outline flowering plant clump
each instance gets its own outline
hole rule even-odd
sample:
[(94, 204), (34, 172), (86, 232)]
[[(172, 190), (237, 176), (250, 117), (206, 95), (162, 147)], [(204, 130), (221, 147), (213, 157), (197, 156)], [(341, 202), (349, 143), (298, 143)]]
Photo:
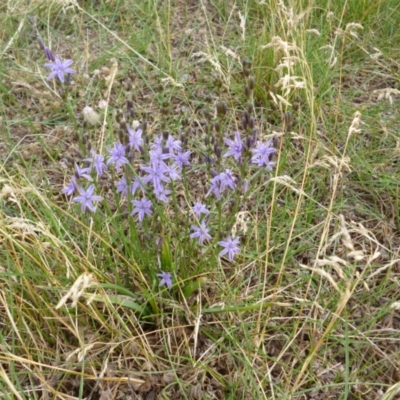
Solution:
[[(75, 172), (61, 192), (75, 203), (79, 203), (81, 211), (96, 219), (99, 213), (106, 213), (110, 208), (109, 198), (102, 194), (105, 181), (111, 183), (117, 214), (125, 215), (130, 229), (144, 247), (157, 253), (157, 241), (162, 243), (162, 253), (169, 246), (166, 240), (176, 240), (176, 244), (185, 243), (184, 248), (191, 254), (201, 254), (218, 255), (232, 263), (241, 252), (241, 232), (234, 227), (240, 204), (245, 200), (250, 186), (256, 183), (261, 169), (271, 171), (276, 163), (272, 159), (276, 151), (271, 140), (259, 140), (253, 117), (252, 94), (254, 83), (249, 75), (244, 74), (247, 80), (245, 92), (249, 102), (242, 119), (242, 127), (229, 134), (222, 131), (223, 119), (228, 107), (223, 103), (217, 103), (217, 120), (210, 124), (202, 147), (194, 139), (191, 143), (187, 134), (176, 135), (166, 130), (151, 137), (146, 131), (146, 122), (129, 124), (124, 116), (116, 114), (116, 125), (119, 139), (105, 146), (105, 151), (97, 152), (87, 141), (82, 139), (83, 151), (88, 154), (75, 164)], [(70, 67), (72, 60), (62, 60), (45, 47), (45, 55), (51, 62), (44, 65), (52, 69), (48, 79), (57, 77), (61, 82), (65, 82), (65, 75), (75, 73)], [(172, 287), (172, 272), (177, 272), (168, 249), (168, 257), (162, 254), (161, 258), (160, 273), (148, 271), (152, 278), (159, 278), (159, 286)], [(190, 201), (194, 176), (200, 173), (208, 179), (201, 193), (197, 189), (196, 200)], [(134, 115), (132, 101), (127, 101), (129, 116)], [(178, 200), (182, 193), (187, 200), (185, 206)], [(182, 275), (190, 278), (190, 270)], [(161, 128), (165, 129), (167, 124), (163, 123)], [(154, 237), (154, 241), (149, 241), (148, 237)], [(170, 225), (165, 233), (166, 223)], [(89, 123), (93, 128), (96, 123)]]

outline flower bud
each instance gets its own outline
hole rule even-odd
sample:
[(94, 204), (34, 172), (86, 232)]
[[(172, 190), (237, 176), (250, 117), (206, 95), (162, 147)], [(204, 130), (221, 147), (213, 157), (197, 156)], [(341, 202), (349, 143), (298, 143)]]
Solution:
[(245, 88), (244, 93), (245, 91), (245, 96), (248, 100), (250, 97), (251, 93), (250, 89), (248, 85), (246, 85)]
[(247, 119), (245, 115), (243, 115), (242, 118), (242, 126), (243, 130), (246, 130), (248, 125)]
[(227, 104), (224, 102), (218, 102), (217, 105), (217, 115), (220, 116), (226, 115), (228, 110)]
[(250, 76), (248, 80), (249, 89), (252, 91), (254, 90), (255, 86), (255, 78), (254, 76)]
[(291, 113), (289, 112), (285, 112), (284, 115), (284, 121), (285, 127), (289, 127), (291, 120)]
[(55, 57), (51, 50), (49, 50), (51, 49), (45, 46), (44, 49), (45, 55), (48, 60), (53, 62), (55, 61)]
[(245, 56), (242, 60), (242, 63), (243, 69), (247, 67), (251, 66), (251, 64), (250, 60), (246, 57)]
[(250, 149), (251, 148), (253, 147), (253, 137), (251, 136), (247, 136), (246, 139), (246, 147)]
[(251, 69), (249, 68), (244, 68), (243, 73), (243, 74), (247, 79), (248, 75), (249, 77), (251, 73)]
[(254, 118), (252, 117), (250, 117), (248, 123), (249, 127), (252, 129), (254, 129)]

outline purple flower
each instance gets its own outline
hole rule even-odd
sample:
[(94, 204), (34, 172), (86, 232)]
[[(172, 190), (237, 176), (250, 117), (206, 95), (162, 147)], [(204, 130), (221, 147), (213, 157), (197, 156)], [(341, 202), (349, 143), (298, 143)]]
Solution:
[(122, 179), (118, 182), (116, 182), (116, 193), (121, 193), (126, 196), (127, 196), (127, 185), (126, 176), (124, 175), (120, 178)]
[(274, 163), (270, 161), (270, 155), (276, 152), (276, 151), (277, 150), (272, 147), (271, 148), (272, 140), (268, 140), (265, 144), (259, 141), (258, 140), (256, 149), (252, 149), (253, 155), (251, 159), (252, 164), (256, 164), (260, 167), (266, 165), (267, 169), (272, 170), (272, 165), (276, 163)]
[(109, 148), (106, 150), (110, 153), (110, 157), (107, 162), (107, 165), (110, 164), (114, 163), (116, 167), (117, 172), (119, 172), (121, 168), (122, 165), (127, 164), (129, 163), (128, 159), (125, 156), (125, 146), (118, 142), (115, 142), (113, 148)]
[(167, 272), (162, 272), (161, 270), (161, 273), (157, 274), (157, 277), (161, 278), (159, 285), (160, 286), (166, 285), (169, 289), (172, 285), (172, 280), (171, 273)]
[(192, 224), (191, 228), (194, 232), (190, 234), (190, 238), (199, 238), (199, 245), (203, 245), (204, 240), (209, 239), (211, 239), (211, 236), (209, 234), (209, 229), (206, 225), (204, 221), (202, 221), (200, 225), (200, 227)]
[(143, 178), (142, 181), (146, 183), (151, 182), (152, 182), (154, 187), (157, 188), (164, 182), (166, 183), (170, 181), (169, 177), (165, 176), (166, 171), (167, 172), (165, 164), (157, 163), (152, 163), (150, 167), (146, 166), (142, 166), (141, 169), (149, 174)]
[(170, 180), (174, 181), (179, 180), (181, 179), (181, 175), (180, 171), (175, 168), (172, 166), (171, 166), (164, 164), (165, 166), (165, 171), (169, 176)]
[(151, 201), (144, 197), (140, 200), (132, 200), (132, 204), (134, 205), (134, 208), (131, 214), (131, 215), (138, 214), (138, 218), (140, 222), (142, 222), (144, 218), (145, 215), (149, 215), (149, 217), (152, 213), (152, 205)]
[(156, 164), (164, 162), (165, 159), (171, 158), (171, 154), (169, 153), (165, 153), (162, 148), (163, 147), (153, 147), (152, 150), (149, 151), (150, 157), (150, 162), (152, 163), (156, 163)]
[(50, 80), (57, 76), (62, 83), (65, 81), (64, 74), (74, 74), (76, 71), (73, 69), (69, 68), (73, 63), (73, 61), (68, 59), (63, 61), (62, 62), (60, 58), (57, 54), (54, 61), (53, 62), (44, 64), (45, 66), (46, 67), (51, 69), (52, 70), (46, 80)]
[(89, 162), (92, 164), (92, 168), (94, 168), (96, 172), (97, 177), (101, 177), (106, 169), (107, 167), (105, 163), (104, 162), (104, 156), (99, 154), (96, 154), (92, 149), (91, 155), (93, 156), (89, 158), (83, 160)]
[(219, 241), (218, 244), (224, 248), (219, 254), (221, 257), (228, 253), (228, 259), (233, 262), (234, 255), (240, 253), (240, 250), (241, 251), (238, 245), (239, 241), (239, 237), (234, 238), (233, 240), (231, 236), (228, 236), (225, 241)]
[(211, 185), (206, 195), (206, 197), (212, 193), (219, 199), (221, 196), (221, 194), (225, 189), (227, 187), (234, 189), (236, 185), (235, 182), (236, 178), (235, 177), (230, 169), (228, 169), (224, 172), (223, 172), (211, 179)]
[(211, 184), (210, 188), (207, 193), (206, 196), (207, 198), (211, 193), (215, 193), (214, 194), (218, 200), (221, 196), (220, 189), (220, 176), (218, 175), (211, 179)]
[(233, 140), (225, 138), (224, 139), (225, 144), (227, 144), (230, 148), (224, 155), (224, 157), (227, 157), (231, 155), (238, 161), (240, 158), (242, 154), (242, 152), (244, 148), (244, 144), (240, 137), (240, 135), (238, 131), (236, 131), (235, 134), (235, 139)]
[(185, 153), (181, 152), (178, 152), (178, 154), (174, 156), (174, 165), (177, 165), (180, 170), (184, 169), (183, 168), (183, 166), (188, 166), (190, 165), (189, 158), (191, 154), (191, 151), (186, 151)]
[(234, 190), (235, 186), (235, 178), (231, 170), (229, 169), (228, 169), (224, 172), (223, 172), (219, 175), (220, 177), (220, 190), (222, 193), (227, 186)]
[(77, 163), (75, 163), (75, 172), (74, 174), (77, 179), (83, 177), (89, 181), (93, 181), (92, 177), (86, 173), (90, 172), (90, 168), (86, 167), (82, 168), (81, 169)]
[(163, 138), (161, 134), (160, 136), (156, 136), (154, 139), (153, 145), (151, 147), (152, 150), (156, 150), (161, 148), (162, 150), (162, 146)]
[(91, 184), (86, 191), (82, 188), (78, 186), (78, 188), (80, 195), (72, 199), (73, 202), (80, 202), (81, 204), (81, 209), (84, 213), (87, 207), (90, 211), (95, 212), (95, 208), (93, 204), (91, 203), (94, 201), (99, 201), (103, 200), (103, 197), (96, 195), (93, 194), (95, 188), (93, 184)]
[(180, 152), (182, 151), (181, 142), (180, 140), (175, 140), (172, 135), (169, 135), (167, 140), (166, 142), (166, 146), (169, 150), (171, 152), (175, 151)]
[(165, 189), (162, 184), (160, 186), (154, 189), (154, 193), (157, 199), (162, 202), (167, 203), (169, 202), (169, 200), (167, 196), (171, 193), (171, 190)]
[(134, 148), (138, 151), (140, 151), (141, 146), (143, 145), (143, 140), (142, 136), (143, 132), (142, 129), (133, 130), (132, 128), (128, 127), (127, 126), (127, 130), (129, 135), (129, 144), (130, 148)]
[(131, 194), (134, 195), (135, 195), (137, 189), (139, 188), (143, 191), (141, 192), (145, 192), (145, 188), (143, 184), (141, 179), (138, 177), (137, 176), (131, 186)]
[(209, 214), (209, 210), (207, 209), (205, 205), (199, 202), (196, 202), (192, 208), (193, 213), (195, 214), (198, 219), (200, 219), (201, 215), (201, 214), (205, 214), (205, 215)]
[(66, 196), (70, 196), (75, 193), (78, 189), (78, 187), (75, 175), (74, 174), (71, 178), (71, 180), (68, 186), (64, 187), (61, 191), (61, 193), (65, 194)]

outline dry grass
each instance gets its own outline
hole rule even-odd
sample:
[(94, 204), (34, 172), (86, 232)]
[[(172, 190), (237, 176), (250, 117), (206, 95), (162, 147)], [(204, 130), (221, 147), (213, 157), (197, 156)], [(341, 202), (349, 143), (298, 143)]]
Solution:
[[(0, 8), (6, 19), (0, 30), (2, 63), (0, 141), (1, 167), (0, 196), (0, 391), (3, 399), (260, 399), (395, 399), (399, 392), (400, 350), (399, 288), (400, 268), (398, 128), (399, 65), (393, 52), (398, 34), (389, 27), (400, 19), (397, 2), (325, 1), (323, 7), (312, 2), (303, 8), (295, 2), (148, 1), (29, 2), (9, 1)], [(224, 101), (230, 106), (222, 128), (230, 134), (239, 128), (246, 105), (241, 63), (244, 56), (252, 58), (256, 87), (253, 99), (255, 122), (262, 138), (274, 137), (278, 145), (277, 166), (272, 176), (264, 175), (237, 215), (235, 229), (247, 231), (238, 262), (213, 264), (212, 258), (189, 256), (195, 285), (169, 295), (165, 291), (153, 292), (140, 264), (150, 256), (135, 249), (136, 243), (118, 241), (125, 225), (118, 226), (118, 206), (114, 204), (102, 223), (78, 215), (59, 193), (75, 160), (83, 159), (82, 146), (89, 141), (98, 149), (106, 147), (119, 132), (113, 116), (129, 97), (135, 102), (135, 120), (147, 122), (149, 135), (159, 134), (166, 123), (171, 131), (184, 132), (201, 150), (210, 112), (214, 118), (217, 101)], [(26, 14), (37, 15), (40, 34), (59, 53), (75, 60), (74, 90), (66, 101), (46, 79), (42, 55), (37, 48)], [(102, 118), (94, 127), (83, 124), (82, 110), (87, 106), (95, 108)], [(205, 191), (203, 172), (199, 170), (190, 189), (194, 199)], [(173, 235), (180, 230), (170, 222), (171, 250), (176, 259), (184, 252)], [(107, 109), (97, 107), (100, 100), (106, 100)], [(193, 199), (182, 197), (182, 208)]]

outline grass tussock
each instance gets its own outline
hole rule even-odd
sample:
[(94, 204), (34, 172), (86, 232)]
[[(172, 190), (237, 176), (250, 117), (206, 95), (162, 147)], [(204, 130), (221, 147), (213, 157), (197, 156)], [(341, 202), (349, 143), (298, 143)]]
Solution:
[[(0, 394), (5, 399), (396, 399), (400, 390), (399, 247), (399, 113), (399, 39), (400, 7), (395, 0), (291, 1), (54, 1), (9, 1), (1, 5), (0, 154)], [(135, 191), (124, 196), (123, 181), (147, 180), (144, 170), (159, 139), (161, 143), (190, 151), (188, 165), (181, 169), (165, 160), (181, 179), (168, 180), (168, 203), (161, 200), (154, 181), (144, 182), (155, 190), (143, 191), (151, 202), (147, 213), (134, 212), (139, 198)], [(45, 47), (65, 60), (72, 60), (74, 72), (64, 83), (48, 78), (50, 56)], [(76, 178), (81, 190), (91, 184), (99, 198), (93, 200), (94, 213), (79, 203), (77, 186), (69, 197), (65, 189)], [(105, 156), (107, 172), (97, 176), (87, 160), (96, 154)], [(123, 144), (127, 163), (109, 162), (115, 142)], [(193, 216), (192, 206), (203, 202), (209, 212)], [(221, 254), (228, 241), (237, 239), (235, 249)], [(215, 177), (221, 196), (211, 188)], [(269, 153), (264, 160), (259, 154), (260, 148)]]

